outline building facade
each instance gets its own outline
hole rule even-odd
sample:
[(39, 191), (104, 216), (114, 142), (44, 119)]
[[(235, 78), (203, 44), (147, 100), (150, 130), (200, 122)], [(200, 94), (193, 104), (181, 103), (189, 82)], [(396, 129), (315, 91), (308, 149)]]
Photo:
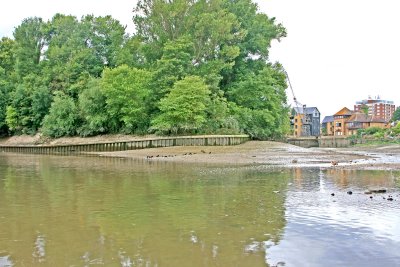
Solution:
[(293, 135), (297, 137), (306, 136), (320, 136), (320, 113), (317, 107), (308, 107), (304, 106), (302, 107), (296, 107), (292, 109), (291, 125), (293, 131)]
[(363, 112), (371, 116), (382, 119), (387, 122), (391, 120), (395, 111), (395, 105), (393, 101), (383, 100), (379, 98), (379, 96), (375, 99), (370, 98), (360, 101), (356, 102), (354, 106), (354, 111), (357, 112)]
[(353, 113), (353, 111), (352, 111), (346, 107), (345, 107), (333, 115), (334, 121), (334, 135), (337, 136), (344, 136), (348, 135), (348, 130), (346, 126), (346, 121), (350, 118)]
[(325, 116), (322, 122), (321, 129), (321, 134), (325, 136), (333, 136), (334, 134), (334, 116)]

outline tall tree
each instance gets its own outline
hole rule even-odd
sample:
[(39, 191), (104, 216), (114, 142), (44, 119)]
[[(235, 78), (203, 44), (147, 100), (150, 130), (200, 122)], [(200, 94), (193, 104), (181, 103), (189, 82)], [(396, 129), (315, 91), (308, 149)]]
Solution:
[(7, 82), (7, 78), (5, 72), (5, 71), (0, 65), (0, 135), (4, 135), (7, 131), (6, 116), (6, 110), (8, 103), (8, 91), (9, 83)]
[(74, 97), (76, 97), (73, 92), (69, 92), (70, 86), (79, 80), (81, 75), (87, 75), (100, 76), (104, 66), (103, 62), (96, 55), (94, 50), (88, 47), (90, 28), (83, 25), (73, 16), (68, 16), (60, 14), (56, 14), (48, 24), (47, 36), (49, 45), (45, 55), (46, 60), (45, 73), (49, 82), (50, 89), (53, 91), (61, 91)]
[(102, 62), (104, 66), (111, 68), (116, 67), (118, 60), (119, 55), (121, 52), (124, 43), (127, 39), (127, 36), (125, 36), (125, 27), (122, 26), (118, 20), (114, 19), (110, 16), (100, 17), (95, 17), (92, 15), (88, 15), (83, 18), (81, 23), (86, 32), (86, 38), (85, 42), (87, 47), (92, 49), (98, 59)]
[(15, 70), (20, 80), (29, 74), (38, 74), (40, 70), (39, 65), (44, 53), (46, 43), (45, 34), (45, 28), (46, 26), (42, 19), (37, 17), (30, 18), (24, 19), (22, 23), (15, 29), (14, 34), (14, 38), (16, 43), (15, 52)]
[(40, 128), (43, 118), (48, 112), (51, 102), (51, 96), (50, 92), (38, 75), (30, 74), (24, 78), (22, 83), (20, 83), (14, 91), (10, 92), (10, 102), (7, 111), (7, 122), (9, 129), (16, 133), (22, 133), (33, 134)]
[(3, 37), (0, 41), (0, 66), (3, 70), (5, 75), (9, 76), (13, 71), (14, 73), (15, 57), (15, 41), (9, 38), (5, 37)]
[(78, 130), (78, 134), (82, 136), (88, 136), (105, 133), (109, 130), (108, 123), (110, 119), (108, 116), (106, 105), (106, 97), (101, 88), (101, 79), (96, 79), (92, 78), (89, 82), (86, 87), (79, 96), (78, 106), (80, 115), (82, 120), (82, 124)]
[(160, 101), (160, 107), (161, 113), (152, 122), (152, 129), (160, 132), (177, 134), (178, 133), (192, 133), (197, 130), (199, 130), (206, 120), (206, 106), (209, 101), (210, 90), (201, 78), (196, 76), (189, 76), (180, 81), (176, 82), (170, 93)]
[(288, 128), (288, 111), (287, 100), (285, 90), (287, 87), (284, 74), (282, 73), (280, 65), (268, 65), (266, 68), (257, 74), (250, 75), (235, 84), (229, 92), (229, 100), (236, 104), (236, 115), (241, 123), (244, 131), (253, 137), (262, 139), (282, 136)]
[(107, 109), (110, 119), (110, 130), (115, 131), (113, 132), (122, 131), (129, 133), (142, 132), (146, 130), (149, 124), (150, 117), (149, 110), (150, 88), (150, 84), (152, 77), (152, 73), (145, 70), (141, 70), (124, 65), (113, 69), (106, 69), (103, 74), (101, 87), (106, 98)]

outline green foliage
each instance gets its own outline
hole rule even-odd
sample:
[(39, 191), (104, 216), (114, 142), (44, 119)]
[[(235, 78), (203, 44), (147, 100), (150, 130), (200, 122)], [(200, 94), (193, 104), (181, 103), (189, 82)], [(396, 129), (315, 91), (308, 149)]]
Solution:
[(182, 133), (193, 133), (197, 130), (199, 130), (206, 120), (206, 104), (210, 101), (209, 96), (210, 92), (207, 86), (201, 78), (196, 76), (189, 76), (180, 81), (176, 82), (170, 93), (160, 101), (159, 107), (161, 112), (152, 122), (152, 129), (164, 133), (171, 133), (175, 134)]
[(364, 114), (368, 115), (369, 111), (369, 107), (367, 105), (363, 105), (362, 107), (361, 105), (361, 109)]
[(392, 119), (392, 121), (400, 121), (400, 107), (398, 107), (394, 113)]
[(70, 97), (61, 93), (59, 93), (54, 97), (54, 101), (51, 105), (49, 112), (45, 117), (43, 121), (42, 133), (46, 136), (55, 137), (55, 138), (65, 136), (72, 136), (76, 134), (77, 127), (79, 120), (78, 115), (78, 111), (73, 99)]
[(385, 130), (378, 127), (371, 127), (366, 129), (365, 128), (364, 133), (367, 135), (373, 135), (377, 133), (380, 133), (384, 131)]
[(33, 17), (35, 18), (30, 18), (24, 19), (22, 23), (16, 28), (14, 32), (15, 44), (15, 70), (20, 80), (21, 79), (29, 74), (38, 74), (40, 70), (39, 65), (42, 55), (43, 57), (44, 48), (46, 43), (45, 38), (45, 24), (41, 18)]
[(13, 131), (17, 130), (18, 126), (19, 126), (18, 117), (16, 109), (11, 106), (7, 106), (6, 109), (6, 114), (5, 121), (9, 130)]
[(321, 134), (324, 136), (328, 135), (327, 134), (327, 128), (325, 127), (323, 128), (321, 128)]
[(12, 132), (19, 134), (23, 133), (28, 134), (34, 134), (40, 128), (43, 118), (48, 112), (51, 102), (51, 95), (47, 87), (44, 86), (40, 78), (35, 75), (29, 75), (24, 78), (22, 83), (18, 85), (16, 89), (9, 93), (10, 97), (9, 105), (11, 109), (7, 114), (10, 114), (7, 116), (9, 123), (6, 123)]
[[(55, 14), (51, 20), (45, 22), (40, 18), (27, 18), (15, 29), (14, 39), (2, 38), (0, 42), (0, 133), (35, 133), (43, 124), (43, 131), (49, 136), (57, 136), (78, 134), (84, 136), (108, 133), (144, 133), (151, 131), (171, 134), (192, 133), (249, 133), (253, 138), (264, 139), (280, 137), (287, 132), (289, 124), (285, 90), (287, 86), (281, 65), (268, 63), (268, 54), (271, 42), (286, 36), (286, 30), (266, 15), (258, 12), (257, 4), (250, 0), (173, 0), (138, 0), (133, 19), (137, 32), (131, 36), (127, 35), (121, 23), (109, 16), (99, 17), (88, 15), (79, 19), (72, 15)], [(66, 114), (68, 107), (72, 112)]]
[(8, 100), (9, 94), (8, 95), (9, 87), (9, 83), (7, 82), (6, 75), (4, 70), (0, 65), (0, 135), (1, 135), (7, 132), (6, 115), (6, 109), (8, 104)]
[(106, 98), (106, 106), (110, 121), (110, 130), (117, 132), (121, 130), (128, 133), (142, 132), (146, 130), (149, 124), (150, 119), (150, 115), (148, 111), (148, 102), (150, 95), (150, 82), (152, 78), (151, 72), (145, 70), (141, 70), (124, 65), (113, 69), (106, 69), (103, 74), (102, 83), (103, 92)]
[(2, 37), (0, 41), (0, 67), (6, 76), (7, 75), (8, 75), (14, 71), (15, 57), (15, 41), (6, 37)]
[(288, 109), (286, 103), (286, 95), (285, 93), (286, 85), (284, 76), (281, 71), (279, 65), (273, 66), (266, 66), (262, 71), (257, 74), (254, 73), (243, 78), (238, 82), (228, 91), (229, 100), (237, 105), (234, 112), (238, 119), (244, 132), (255, 138), (265, 139), (270, 138), (275, 138), (283, 136), (287, 132), (289, 123), (288, 118)]
[(78, 134), (82, 136), (91, 136), (108, 132), (108, 124), (109, 118), (107, 113), (106, 104), (106, 98), (101, 89), (100, 84), (100, 79), (92, 79), (89, 83), (87, 88), (79, 95), (79, 100), (78, 104), (80, 115), (82, 119), (82, 124), (78, 130)]
[(395, 135), (400, 135), (400, 122), (398, 123), (397, 124), (397, 125), (391, 129)]

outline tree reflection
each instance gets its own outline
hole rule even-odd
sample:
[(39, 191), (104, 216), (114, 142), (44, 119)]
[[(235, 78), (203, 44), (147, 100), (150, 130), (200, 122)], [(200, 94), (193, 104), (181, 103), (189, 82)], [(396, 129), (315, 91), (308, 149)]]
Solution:
[(265, 266), (265, 251), (248, 251), (245, 246), (253, 242), (279, 242), (285, 225), (284, 208), (286, 187), (290, 178), (290, 171), (259, 172), (248, 168), (226, 168), (214, 165), (204, 166), (185, 164), (145, 162), (130, 160), (84, 157), (9, 155), (0, 159), (6, 162), (0, 172), (3, 179), (0, 183), (1, 216), (0, 227), (7, 230), (0, 234), (0, 246), (7, 249), (17, 265), (30, 265), (35, 261), (44, 266), (103, 264), (107, 265), (182, 266), (230, 266), (238, 264), (242, 266)]

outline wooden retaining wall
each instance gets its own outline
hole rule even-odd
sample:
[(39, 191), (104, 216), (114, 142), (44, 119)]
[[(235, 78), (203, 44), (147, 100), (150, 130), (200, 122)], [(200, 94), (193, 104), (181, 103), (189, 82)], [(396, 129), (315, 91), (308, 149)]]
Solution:
[(249, 140), (249, 136), (245, 135), (219, 135), (217, 136), (197, 136), (175, 137), (171, 137), (135, 140), (125, 141), (92, 143), (86, 144), (64, 145), (48, 145), (16, 146), (0, 145), (0, 152), (28, 153), (35, 154), (66, 154), (92, 152), (104, 152), (121, 151), (160, 147), (183, 146), (219, 146), (236, 145), (241, 144)]

